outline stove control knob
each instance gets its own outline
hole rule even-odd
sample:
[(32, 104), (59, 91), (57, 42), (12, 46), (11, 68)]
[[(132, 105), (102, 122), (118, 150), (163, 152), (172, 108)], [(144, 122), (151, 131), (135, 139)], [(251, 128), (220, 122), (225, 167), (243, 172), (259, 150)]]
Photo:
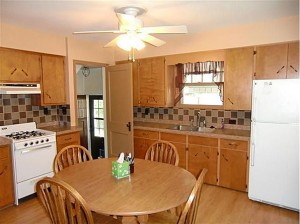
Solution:
[(28, 145), (28, 143), (26, 143), (25, 142), (24, 147), (27, 147)]
[(39, 142), (40, 141), (36, 141), (35, 144), (38, 144)]
[(30, 145), (33, 145), (35, 143), (31, 142), (30, 141)]
[(44, 140), (41, 140), (41, 143), (44, 143)]
[(49, 142), (49, 139), (48, 138), (44, 141)]

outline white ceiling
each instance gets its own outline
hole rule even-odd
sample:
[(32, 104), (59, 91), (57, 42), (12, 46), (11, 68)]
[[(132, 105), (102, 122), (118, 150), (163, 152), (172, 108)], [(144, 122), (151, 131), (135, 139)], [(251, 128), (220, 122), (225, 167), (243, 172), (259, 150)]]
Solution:
[[(188, 33), (198, 33), (226, 27), (277, 19), (284, 17), (299, 15), (299, 0), (254, 0), (250, 1), (242, 0), (235, 1), (229, 0), (218, 1), (212, 0), (185, 1), (157, 0), (142, 1), (138, 0), (127, 1), (103, 0), (34, 0), (1, 0), (1, 21), (7, 23), (62, 35), (69, 36), (75, 31), (94, 30), (115, 30), (118, 26), (118, 21), (113, 10), (125, 6), (137, 6), (145, 9), (146, 13), (138, 17), (143, 20), (145, 26), (180, 25), (187, 25)], [(108, 42), (114, 38), (116, 34), (90, 34), (88, 35), (82, 35), (78, 38), (84, 38), (96, 40), (104, 44)], [(166, 35), (153, 35), (165, 40), (176, 35), (172, 34)]]

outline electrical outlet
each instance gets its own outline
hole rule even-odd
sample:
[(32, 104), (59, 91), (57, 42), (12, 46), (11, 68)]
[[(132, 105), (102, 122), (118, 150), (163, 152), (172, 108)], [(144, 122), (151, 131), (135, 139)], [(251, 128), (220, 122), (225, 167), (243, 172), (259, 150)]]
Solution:
[(67, 108), (66, 107), (62, 107), (62, 114), (65, 115), (67, 114)]
[(48, 115), (49, 113), (49, 112), (48, 108), (44, 107), (43, 109), (44, 113), (44, 115)]

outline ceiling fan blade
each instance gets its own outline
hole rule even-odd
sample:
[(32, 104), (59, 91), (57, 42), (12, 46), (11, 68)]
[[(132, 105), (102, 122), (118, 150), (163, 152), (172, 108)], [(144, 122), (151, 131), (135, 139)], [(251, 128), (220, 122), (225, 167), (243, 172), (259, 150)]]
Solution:
[(157, 47), (164, 45), (166, 42), (155, 37), (147, 34), (140, 34), (139, 36), (141, 40), (150, 44)]
[(144, 27), (139, 30), (139, 32), (143, 32), (151, 34), (152, 33), (159, 33), (164, 34), (162, 33), (169, 34), (167, 33), (171, 34), (182, 33), (187, 33), (187, 27), (185, 25), (181, 25), (179, 26), (164, 26), (148, 27)]
[(125, 32), (118, 30), (105, 30), (101, 31), (77, 31), (72, 33), (75, 34), (89, 34), (104, 33), (114, 33), (118, 34), (121, 33), (125, 33)]
[(121, 36), (119, 36), (115, 38), (111, 41), (105, 45), (103, 46), (106, 47), (111, 47), (116, 46), (118, 41), (120, 37)]

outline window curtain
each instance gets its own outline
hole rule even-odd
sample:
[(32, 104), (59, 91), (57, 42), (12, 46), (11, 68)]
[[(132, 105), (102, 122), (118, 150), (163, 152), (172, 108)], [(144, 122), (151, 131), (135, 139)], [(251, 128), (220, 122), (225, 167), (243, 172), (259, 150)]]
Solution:
[(215, 82), (218, 86), (220, 98), (223, 99), (223, 94), (224, 72), (224, 61), (207, 61), (205, 62), (188, 63), (182, 64), (176, 64), (176, 71), (177, 73), (175, 83), (176, 81), (176, 93), (174, 105), (176, 105), (181, 99), (183, 95), (182, 91), (184, 87), (184, 84), (207, 83)]

